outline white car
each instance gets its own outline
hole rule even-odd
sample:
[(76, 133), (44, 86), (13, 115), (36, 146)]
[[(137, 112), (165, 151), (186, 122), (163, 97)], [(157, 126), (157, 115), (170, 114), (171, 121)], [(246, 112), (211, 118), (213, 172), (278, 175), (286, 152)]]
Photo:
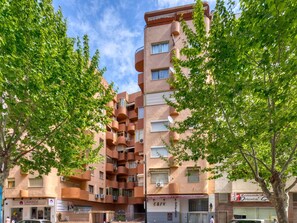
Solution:
[(266, 223), (266, 221), (261, 219), (234, 219), (229, 222), (231, 223)]

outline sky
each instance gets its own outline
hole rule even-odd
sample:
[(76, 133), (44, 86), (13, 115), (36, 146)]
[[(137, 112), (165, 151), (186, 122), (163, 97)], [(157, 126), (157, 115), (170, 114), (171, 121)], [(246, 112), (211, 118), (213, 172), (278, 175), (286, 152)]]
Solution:
[[(100, 68), (106, 67), (106, 71), (104, 77), (109, 83), (114, 82), (115, 88), (120, 92), (126, 91), (131, 94), (140, 90), (137, 83), (138, 73), (135, 69), (134, 57), (136, 49), (144, 45), (143, 41), (144, 29), (145, 25), (144, 16), (145, 12), (177, 6), (194, 3), (194, 0), (53, 0), (55, 9), (61, 8), (64, 18), (66, 18), (68, 30), (68, 36), (82, 38), (86, 33), (89, 38), (90, 49), (92, 56), (97, 48), (100, 53)], [(215, 4), (215, 0), (207, 0), (212, 10)]]

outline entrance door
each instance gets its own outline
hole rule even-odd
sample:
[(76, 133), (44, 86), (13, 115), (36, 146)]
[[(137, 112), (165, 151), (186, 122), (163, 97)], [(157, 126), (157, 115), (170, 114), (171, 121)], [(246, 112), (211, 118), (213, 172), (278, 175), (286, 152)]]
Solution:
[(218, 215), (218, 222), (221, 223), (227, 223), (227, 212), (219, 212)]
[(12, 208), (11, 211), (11, 221), (17, 222), (21, 220), (22, 220), (23, 212), (23, 208)]

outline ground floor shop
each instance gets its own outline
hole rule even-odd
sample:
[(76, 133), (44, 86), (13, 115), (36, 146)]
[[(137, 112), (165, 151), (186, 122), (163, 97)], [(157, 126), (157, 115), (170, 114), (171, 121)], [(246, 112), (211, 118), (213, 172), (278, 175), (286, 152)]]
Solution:
[(55, 199), (53, 198), (42, 198), (38, 199), (5, 199), (4, 202), (4, 215), (5, 219), (8, 215), (12, 221), (16, 222), (25, 219), (47, 219), (53, 221), (55, 220)]
[(213, 213), (210, 208), (210, 201), (209, 196), (205, 195), (162, 195), (158, 196), (147, 196), (147, 213), (148, 223), (168, 222), (171, 223), (189, 223), (194, 222), (205, 223), (209, 223), (209, 220)]

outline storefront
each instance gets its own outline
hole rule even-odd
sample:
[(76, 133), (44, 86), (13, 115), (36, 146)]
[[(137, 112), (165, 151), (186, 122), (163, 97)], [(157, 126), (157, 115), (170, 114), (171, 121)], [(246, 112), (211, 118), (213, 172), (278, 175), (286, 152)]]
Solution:
[(47, 219), (53, 222), (55, 222), (55, 199), (53, 198), (33, 198), (31, 199), (6, 199), (4, 202), (4, 216), (8, 216), (12, 219), (11, 220), (16, 222), (25, 219)]
[(191, 222), (195, 222), (208, 223), (211, 213), (209, 207), (209, 199), (207, 195), (196, 195), (168, 195), (152, 196), (148, 196), (147, 207), (148, 223), (155, 222), (185, 223)]

